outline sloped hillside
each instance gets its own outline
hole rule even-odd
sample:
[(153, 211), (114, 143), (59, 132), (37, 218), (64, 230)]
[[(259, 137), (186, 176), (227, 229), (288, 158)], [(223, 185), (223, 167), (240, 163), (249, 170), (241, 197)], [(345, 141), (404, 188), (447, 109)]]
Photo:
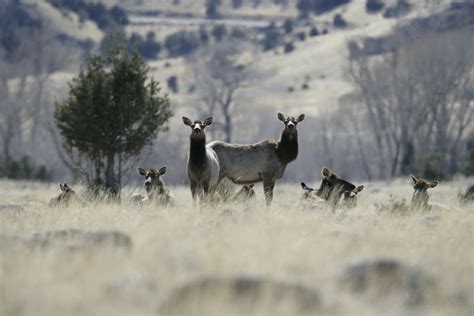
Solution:
[(48, 1), (42, 0), (23, 0), (24, 6), (33, 14), (49, 25), (53, 30), (59, 34), (63, 34), (71, 38), (81, 41), (92, 41), (97, 43), (101, 41), (104, 34), (98, 27), (96, 24), (89, 20), (81, 20), (76, 12), (63, 10), (62, 11), (52, 5)]
[[(310, 114), (314, 114), (331, 109), (337, 103), (340, 96), (351, 91), (352, 87), (346, 77), (346, 68), (348, 56), (347, 44), (349, 40), (360, 39), (367, 37), (379, 37), (391, 34), (395, 26), (406, 24), (414, 19), (434, 15), (446, 9), (449, 5), (450, 1), (440, 1), (435, 4), (429, 1), (419, 1), (412, 3), (412, 9), (408, 14), (395, 18), (385, 18), (382, 11), (376, 14), (367, 13), (364, 1), (353, 1), (348, 4), (321, 15), (310, 17), (311, 23), (317, 26), (321, 30), (326, 29), (329, 33), (313, 37), (306, 36), (304, 41), (294, 40), (295, 51), (285, 54), (282, 46), (255, 56), (257, 68), (264, 74), (263, 79), (249, 87), (242, 93), (245, 100), (249, 100), (254, 106), (269, 106), (280, 110), (296, 108)], [(171, 59), (151, 63), (156, 71), (153, 75), (163, 83), (169, 75), (177, 75), (181, 82), (188, 86), (193, 84), (189, 80), (188, 72), (182, 59)], [(193, 97), (187, 94), (184, 88), (182, 93), (173, 96), (174, 100), (187, 104), (192, 104)], [(341, 28), (335, 27), (332, 22), (336, 14), (341, 14), (347, 23), (347, 27)], [(387, 1), (387, 8), (396, 1)], [(302, 26), (301, 30), (308, 33), (309, 29)], [(164, 64), (171, 64), (171, 67), (163, 67)]]

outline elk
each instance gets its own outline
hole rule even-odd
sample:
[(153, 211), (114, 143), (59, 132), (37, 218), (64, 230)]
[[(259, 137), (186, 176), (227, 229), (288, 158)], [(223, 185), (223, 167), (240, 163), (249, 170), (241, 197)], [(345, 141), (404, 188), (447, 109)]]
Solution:
[(210, 145), (206, 145), (206, 136), (204, 130), (206, 127), (212, 124), (213, 118), (211, 117), (203, 121), (198, 120), (192, 121), (186, 117), (182, 117), (183, 123), (186, 125), (191, 127), (192, 131), (190, 137), (190, 151), (187, 166), (187, 173), (190, 185), (193, 200), (194, 202), (199, 195), (200, 200), (213, 196), (219, 179), (220, 165), (216, 154), (214, 150)]
[(318, 198), (317, 194), (316, 196), (316, 191), (315, 189), (308, 186), (303, 182), (301, 182), (301, 186), (304, 192), (302, 198), (302, 200), (313, 200)]
[(436, 187), (439, 183), (439, 181), (429, 181), (422, 178), (416, 178), (414, 175), (410, 175), (414, 185), (414, 192), (412, 196), (411, 205), (413, 209), (422, 209), (429, 210), (430, 206), (428, 205), (429, 195), (427, 189)]
[(467, 203), (474, 202), (474, 185), (470, 185), (472, 186), (469, 186), (464, 194), (462, 194), (459, 196), (461, 203)]
[(68, 205), (70, 201), (76, 197), (76, 193), (67, 183), (63, 183), (59, 182), (58, 185), (60, 190), (60, 194), (56, 197), (51, 200), (50, 203), (51, 206), (64, 205)]
[(142, 203), (143, 202), (149, 200), (155, 201), (167, 204), (173, 202), (173, 198), (170, 193), (168, 189), (166, 189), (162, 176), (167, 172), (167, 168), (168, 167), (164, 166), (159, 169), (153, 169), (155, 168), (148, 169), (140, 167), (137, 168), (137, 173), (141, 176), (145, 177), (145, 181), (144, 183), (147, 195), (147, 197), (143, 197), (140, 195), (135, 195), (134, 198), (136, 200), (140, 199)]
[(305, 192), (309, 196), (313, 196), (313, 192), (318, 197), (328, 202), (333, 208), (342, 200), (342, 205), (351, 208), (355, 207), (357, 203), (357, 195), (364, 189), (364, 185), (357, 186), (339, 177), (327, 168), (323, 167), (321, 171), (322, 177), (320, 188), (316, 190), (308, 187), (303, 183), (301, 184)]
[(254, 188), (254, 184), (249, 184), (251, 185), (244, 185), (233, 197), (233, 201), (245, 201), (249, 200), (257, 198), (256, 197), (256, 196)]
[(211, 142), (208, 146), (216, 152), (220, 165), (219, 181), (226, 177), (236, 184), (252, 184), (262, 181), (267, 206), (271, 204), (273, 197), (273, 191), (276, 180), (282, 178), (286, 167), (289, 163), (297, 158), (298, 152), (298, 135), (296, 125), (303, 120), (306, 115), (302, 114), (297, 118), (291, 117), (286, 117), (282, 114), (278, 112), (277, 116), (279, 120), (283, 122), (285, 126), (279, 141), (267, 140), (254, 144), (247, 145), (235, 144), (231, 144), (220, 141)]

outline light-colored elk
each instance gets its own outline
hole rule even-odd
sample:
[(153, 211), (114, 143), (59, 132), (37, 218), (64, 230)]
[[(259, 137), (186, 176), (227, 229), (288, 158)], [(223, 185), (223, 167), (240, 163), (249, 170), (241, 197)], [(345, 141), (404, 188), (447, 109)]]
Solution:
[(437, 181), (428, 181), (424, 179), (420, 178), (416, 178), (414, 175), (410, 175), (414, 185), (414, 191), (411, 202), (411, 207), (416, 210), (429, 210), (430, 208), (428, 202), (429, 198), (428, 189), (436, 187), (440, 183)]
[(50, 203), (51, 206), (68, 205), (70, 201), (74, 199), (77, 196), (75, 191), (66, 183), (61, 183), (61, 181), (58, 185), (60, 190), (60, 194), (56, 197), (51, 200)]
[(328, 202), (331, 207), (336, 207), (339, 203), (343, 206), (352, 208), (357, 205), (357, 195), (364, 189), (363, 185), (357, 187), (353, 184), (339, 177), (327, 168), (323, 167), (321, 172), (322, 178), (320, 188), (316, 190), (307, 186), (303, 183), (301, 183), (302, 187), (305, 192), (303, 197), (312, 198), (316, 196)]
[(187, 173), (190, 185), (193, 201), (196, 201), (197, 196), (199, 196), (201, 201), (204, 199), (208, 199), (213, 196), (219, 179), (220, 165), (216, 154), (213, 148), (209, 145), (206, 146), (206, 136), (204, 130), (206, 127), (212, 124), (213, 118), (211, 117), (203, 121), (197, 120), (193, 122), (188, 117), (182, 117), (184, 124), (191, 127), (192, 131), (190, 137), (190, 152), (187, 165)]
[(279, 141), (267, 140), (254, 144), (249, 145), (231, 144), (220, 141), (211, 142), (208, 146), (214, 150), (218, 157), (220, 165), (220, 170), (219, 181), (225, 177), (238, 184), (252, 184), (262, 181), (267, 205), (271, 204), (275, 182), (283, 176), (285, 169), (288, 163), (296, 159), (298, 154), (298, 135), (296, 125), (303, 120), (306, 115), (302, 114), (297, 118), (291, 117), (286, 117), (282, 114), (278, 112), (277, 118), (284, 123), (285, 127), (282, 133)]
[(137, 173), (141, 176), (145, 177), (145, 181), (144, 183), (147, 195), (146, 197), (139, 195), (135, 195), (131, 198), (135, 201), (143, 202), (148, 201), (152, 201), (164, 204), (168, 204), (173, 202), (173, 198), (168, 189), (166, 189), (162, 176), (166, 173), (167, 169), (165, 165), (159, 169), (153, 169), (155, 168), (148, 169), (140, 167), (137, 168)]

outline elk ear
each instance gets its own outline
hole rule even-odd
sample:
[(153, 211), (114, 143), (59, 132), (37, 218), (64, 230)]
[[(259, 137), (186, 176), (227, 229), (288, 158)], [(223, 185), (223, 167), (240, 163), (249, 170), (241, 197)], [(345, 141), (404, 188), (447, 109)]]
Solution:
[(305, 117), (305, 114), (301, 114), (301, 116), (300, 114), (297, 120), (299, 122), (303, 121)]
[(68, 184), (64, 183), (59, 182), (58, 185), (61, 192), (64, 192), (66, 190), (67, 186), (67, 185)]
[(328, 177), (332, 174), (331, 173), (328, 168), (324, 167), (323, 166), (321, 173), (323, 177)]
[(278, 112), (277, 115), (278, 119), (283, 122), (285, 122), (285, 117), (282, 113)]
[(158, 172), (159, 172), (159, 175), (164, 175), (166, 173), (167, 169), (167, 168), (166, 166), (162, 166), (164, 167), (160, 168)]
[(301, 182), (301, 186), (303, 190), (311, 192), (312, 190), (313, 192), (313, 189), (309, 187), (303, 182)]
[(429, 183), (429, 187), (432, 188), (436, 187), (439, 183), (438, 181), (433, 181)]
[(184, 116), (182, 118), (184, 124), (188, 126), (191, 126), (192, 125), (192, 121), (188, 118)]
[(137, 169), (137, 173), (141, 176), (145, 176), (146, 174), (146, 169), (142, 168), (143, 167), (138, 167)]
[(207, 118), (204, 122), (204, 125), (207, 126), (211, 125), (213, 121), (213, 117), (211, 117)]
[(411, 174), (410, 176), (413, 182), (416, 184), (418, 180), (415, 176)]
[(364, 185), (363, 185), (356, 187), (354, 190), (355, 193), (359, 193), (360, 192), (364, 189)]
[(253, 189), (254, 188), (254, 184), (250, 184), (249, 186), (248, 184), (249, 189)]

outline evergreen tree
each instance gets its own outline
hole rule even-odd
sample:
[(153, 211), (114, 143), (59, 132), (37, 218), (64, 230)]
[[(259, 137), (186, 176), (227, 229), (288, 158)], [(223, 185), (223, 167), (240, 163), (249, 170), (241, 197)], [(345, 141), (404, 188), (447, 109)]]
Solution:
[(160, 89), (157, 82), (148, 77), (149, 68), (137, 52), (129, 53), (125, 45), (118, 40), (114, 40), (104, 55), (91, 55), (88, 59), (86, 67), (80, 71), (79, 75), (72, 80), (68, 97), (63, 102), (57, 102), (54, 114), (57, 126), (61, 134), (66, 151), (71, 154), (77, 152), (92, 164), (94, 170), (86, 174), (90, 185), (104, 188), (109, 192), (118, 193), (120, 189), (120, 181), (123, 164), (127, 159), (140, 154), (144, 147), (150, 144), (159, 132), (167, 128), (166, 124), (172, 114), (167, 96), (160, 95)]

